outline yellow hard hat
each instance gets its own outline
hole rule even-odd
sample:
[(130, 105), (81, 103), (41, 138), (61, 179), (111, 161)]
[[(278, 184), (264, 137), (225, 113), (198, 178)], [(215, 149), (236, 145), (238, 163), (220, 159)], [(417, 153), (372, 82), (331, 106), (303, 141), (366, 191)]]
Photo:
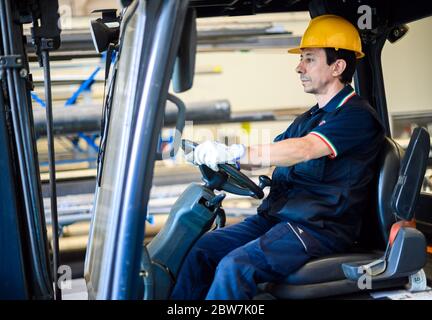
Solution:
[(309, 24), (303, 36), (299, 47), (290, 49), (287, 51), (290, 53), (301, 54), (301, 49), (308, 48), (329, 48), (342, 49), (354, 51), (357, 59), (364, 57), (364, 53), (362, 51), (360, 36), (356, 28), (348, 21), (341, 17), (334, 15), (322, 15), (312, 19)]

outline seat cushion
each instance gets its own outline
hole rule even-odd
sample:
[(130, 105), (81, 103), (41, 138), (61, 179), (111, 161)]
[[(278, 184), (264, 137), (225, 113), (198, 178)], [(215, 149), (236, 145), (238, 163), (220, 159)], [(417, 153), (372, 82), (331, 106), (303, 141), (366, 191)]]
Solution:
[(375, 253), (356, 253), (332, 255), (312, 260), (296, 271), (285, 278), (284, 283), (294, 285), (303, 285), (337, 281), (346, 279), (341, 266), (345, 263), (360, 262), (368, 263), (383, 256), (383, 252), (377, 252)]

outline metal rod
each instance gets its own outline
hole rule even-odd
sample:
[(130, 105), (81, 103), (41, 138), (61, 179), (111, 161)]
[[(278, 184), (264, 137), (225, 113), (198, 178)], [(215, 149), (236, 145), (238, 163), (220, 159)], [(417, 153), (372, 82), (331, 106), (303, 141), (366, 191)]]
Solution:
[(58, 268), (60, 264), (59, 257), (59, 242), (58, 233), (59, 229), (58, 224), (57, 201), (56, 182), (54, 141), (53, 128), (52, 103), (51, 90), (50, 68), (49, 61), (49, 51), (43, 49), (41, 53), (44, 71), (46, 106), (47, 130), (48, 150), (50, 183), (51, 203), (52, 240), (53, 244), (53, 276), (55, 287), (55, 300), (62, 300), (60, 284), (58, 282)]

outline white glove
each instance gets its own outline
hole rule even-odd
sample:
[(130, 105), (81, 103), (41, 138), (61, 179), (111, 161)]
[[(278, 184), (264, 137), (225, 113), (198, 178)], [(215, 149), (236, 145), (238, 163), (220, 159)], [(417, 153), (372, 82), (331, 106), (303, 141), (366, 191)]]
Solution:
[(231, 164), (236, 164), (239, 168), (238, 162), (244, 155), (246, 149), (244, 145), (240, 144), (234, 144), (230, 146), (217, 142), (213, 141), (206, 141), (203, 143), (198, 145), (193, 152), (188, 153), (186, 156), (186, 160), (196, 165), (201, 165), (203, 164), (215, 171), (218, 171), (218, 164), (222, 164), (226, 163)]

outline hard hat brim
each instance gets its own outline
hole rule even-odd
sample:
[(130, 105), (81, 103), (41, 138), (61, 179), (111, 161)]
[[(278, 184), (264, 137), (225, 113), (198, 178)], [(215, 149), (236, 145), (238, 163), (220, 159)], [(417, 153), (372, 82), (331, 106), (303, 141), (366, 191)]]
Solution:
[(295, 54), (301, 54), (301, 52), (302, 48), (298, 47), (296, 48), (292, 48), (288, 50), (288, 53)]
[[(315, 46), (309, 46), (307, 47), (299, 47), (288, 49), (288, 53), (295, 54), (301, 54), (302, 50), (306, 48), (324, 48), (320, 46), (313, 47)], [(356, 56), (356, 59), (360, 59), (364, 57), (366, 55), (362, 52), (358, 51), (354, 51)]]

